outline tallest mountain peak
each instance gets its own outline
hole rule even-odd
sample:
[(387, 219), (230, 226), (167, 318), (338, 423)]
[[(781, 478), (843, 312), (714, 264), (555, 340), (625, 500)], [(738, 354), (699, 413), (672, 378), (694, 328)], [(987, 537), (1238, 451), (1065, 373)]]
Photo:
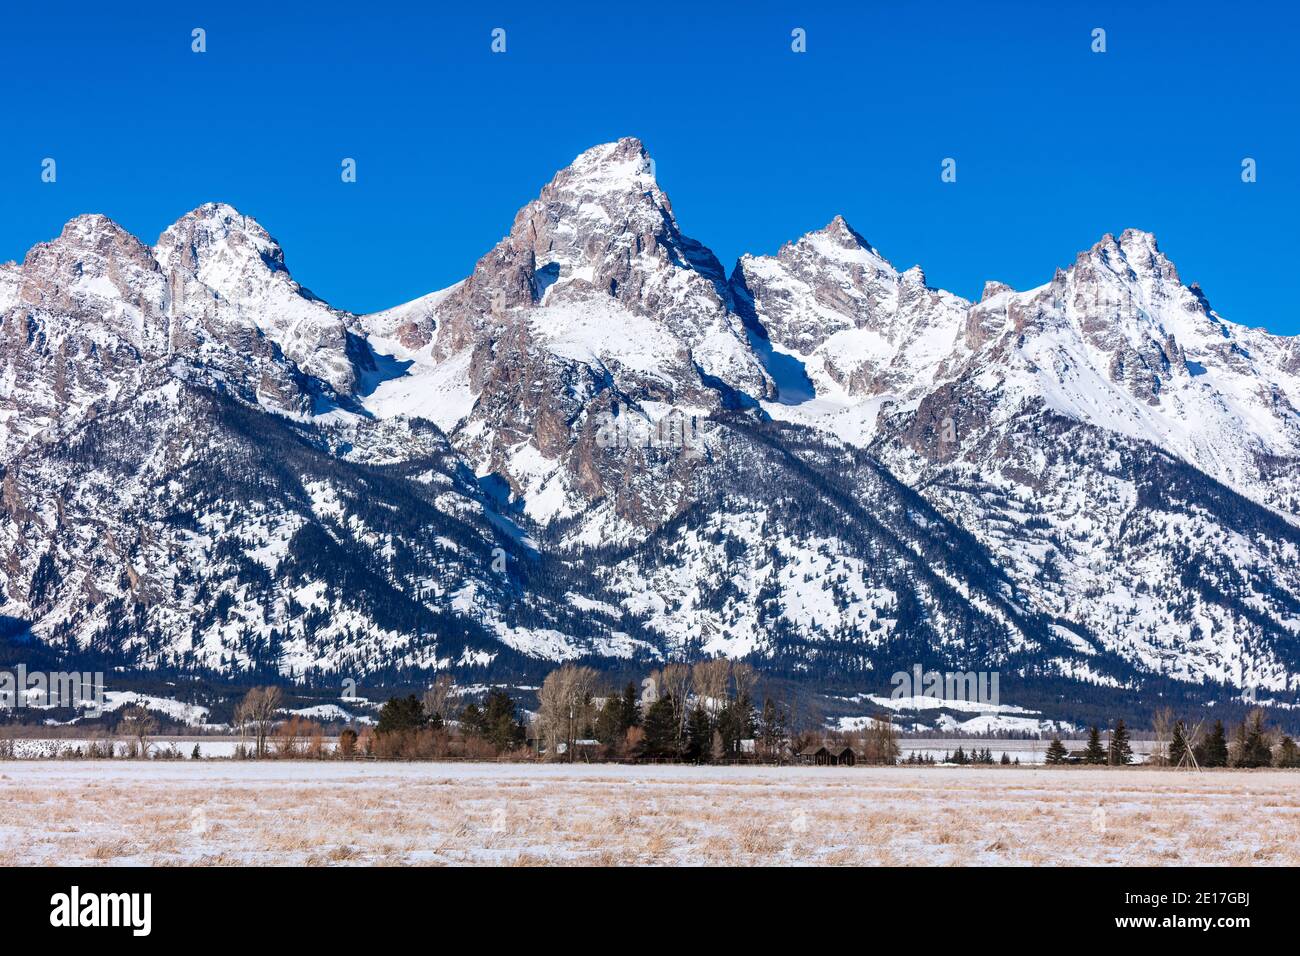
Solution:
[(625, 137), (616, 141), (591, 147), (582, 153), (566, 168), (558, 173), (552, 182), (556, 185), (581, 183), (582, 188), (600, 191), (630, 189), (642, 191), (655, 186), (654, 164), (642, 142), (634, 137)]

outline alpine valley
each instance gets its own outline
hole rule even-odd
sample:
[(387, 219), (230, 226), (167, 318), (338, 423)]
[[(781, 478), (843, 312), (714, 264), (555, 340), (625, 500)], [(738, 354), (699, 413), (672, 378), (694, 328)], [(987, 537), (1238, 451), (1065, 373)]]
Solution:
[(743, 256), (729, 275), (707, 247), (683, 234), (642, 143), (630, 138), (591, 148), (555, 176), (460, 283), (381, 313), (354, 316), (322, 301), (292, 279), (281, 247), (259, 223), (222, 203), (194, 209), (147, 246), (102, 215), (82, 215), (0, 273), (0, 634), (6, 651), (129, 674), (417, 685), (448, 669), (463, 683), (532, 683), (561, 660), (631, 675), (673, 660), (721, 655), (749, 660), (768, 680), (803, 689), (831, 713), (862, 713), (865, 696), (889, 697), (891, 673), (914, 667), (1000, 673), (1002, 697), (1058, 717), (1165, 701), (1298, 703), (1300, 695), (1300, 342), (1227, 321), (1141, 230), (1105, 236), (1038, 288), (1020, 291), (989, 281), (979, 303), (930, 287), (919, 266), (901, 272), (840, 216), (769, 257)]

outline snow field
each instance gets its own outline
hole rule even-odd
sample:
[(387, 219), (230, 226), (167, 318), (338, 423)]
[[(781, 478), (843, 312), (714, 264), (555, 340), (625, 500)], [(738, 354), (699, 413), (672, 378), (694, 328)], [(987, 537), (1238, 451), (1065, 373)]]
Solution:
[(0, 764), (0, 865), (444, 865), (1271, 865), (1300, 865), (1300, 777), (1280, 771), (1183, 773), (1164, 770), (744, 767), (297, 762), (177, 763), (26, 761)]

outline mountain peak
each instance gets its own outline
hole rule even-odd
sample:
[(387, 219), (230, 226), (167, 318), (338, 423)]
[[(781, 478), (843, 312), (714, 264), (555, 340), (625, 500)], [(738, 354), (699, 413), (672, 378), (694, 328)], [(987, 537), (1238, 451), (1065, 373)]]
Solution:
[(69, 220), (54, 240), (37, 244), (28, 251), (21, 270), (26, 280), (23, 285), (31, 302), (48, 303), (64, 302), (67, 294), (101, 299), (106, 296), (137, 299), (144, 287), (152, 283), (157, 273), (157, 264), (146, 245), (111, 219), (101, 214), (84, 214)]
[(241, 234), (260, 246), (279, 248), (279, 244), (257, 220), (244, 214), (229, 204), (222, 202), (209, 202), (199, 206), (182, 216), (165, 231), (159, 241), (160, 246), (168, 234), (173, 232), (202, 233), (222, 240), (233, 234)]
[(119, 232), (125, 232), (116, 222), (106, 215), (98, 213), (88, 213), (76, 216), (66, 222), (61, 232), (61, 236), (76, 235), (102, 231)]
[(830, 222), (818, 234), (826, 236), (847, 248), (862, 248), (879, 257), (879, 253), (868, 240), (853, 228), (841, 214), (836, 214)]
[(1092, 254), (1126, 258), (1135, 255), (1142, 257), (1163, 256), (1159, 249), (1155, 234), (1134, 228), (1126, 228), (1117, 237), (1112, 233), (1105, 233), (1087, 252)]
[(102, 214), (95, 213), (78, 215), (64, 224), (59, 236), (51, 244), (61, 246), (74, 246), (80, 248), (102, 248), (106, 246), (135, 249), (142, 246), (138, 239), (109, 217)]
[(180, 218), (232, 220), (237, 219), (242, 220), (246, 218), (239, 210), (225, 202), (205, 202)]
[(1099, 267), (1121, 277), (1154, 277), (1179, 283), (1177, 270), (1172, 262), (1160, 251), (1155, 235), (1149, 232), (1134, 228), (1127, 228), (1117, 237), (1111, 233), (1107, 233), (1087, 251), (1079, 253), (1075, 264), (1091, 268)]
[(1009, 285), (997, 280), (987, 280), (984, 285), (980, 301), (983, 302), (997, 295), (1014, 291)]
[[(241, 263), (237, 270), (260, 266), (276, 273), (287, 272), (283, 251), (279, 244), (257, 220), (243, 214), (227, 203), (212, 202), (203, 204), (181, 217), (163, 232), (154, 248), (155, 254), (160, 263), (182, 269), (196, 275), (213, 259), (229, 260), (230, 264)], [(217, 284), (218, 291), (226, 292)]]
[(890, 273), (895, 271), (888, 261), (869, 241), (852, 227), (842, 215), (837, 214), (827, 225), (820, 229), (806, 233), (797, 240), (787, 243), (778, 254), (778, 258), (800, 257), (811, 254), (817, 261), (837, 263), (841, 266), (866, 267), (876, 271), (883, 270)]
[(582, 189), (597, 192), (630, 190), (643, 191), (655, 186), (654, 164), (641, 141), (634, 137), (624, 137), (614, 142), (599, 144), (580, 153), (569, 166), (557, 173), (552, 182), (553, 186), (575, 185), (580, 184)]

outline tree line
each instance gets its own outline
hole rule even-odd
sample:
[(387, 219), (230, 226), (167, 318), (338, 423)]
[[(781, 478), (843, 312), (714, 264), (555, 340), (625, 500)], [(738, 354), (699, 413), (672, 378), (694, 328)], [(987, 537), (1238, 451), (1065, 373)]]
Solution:
[[(1202, 730), (1200, 724), (1191, 727), (1186, 719), (1175, 720), (1166, 712), (1157, 713), (1154, 724), (1158, 745), (1146, 763), (1157, 766), (1216, 768), (1300, 768), (1300, 748), (1291, 737), (1267, 725), (1263, 710), (1255, 709), (1234, 727), (1230, 741), (1222, 719), (1216, 719), (1209, 730)], [(1070, 752), (1057, 735), (1053, 737), (1044, 761), (1052, 765), (1075, 763), (1093, 765), (1123, 766), (1133, 762), (1133, 752), (1129, 733), (1122, 719), (1116, 722), (1106, 743), (1102, 744), (1100, 728), (1090, 727), (1088, 742), (1082, 750)]]

